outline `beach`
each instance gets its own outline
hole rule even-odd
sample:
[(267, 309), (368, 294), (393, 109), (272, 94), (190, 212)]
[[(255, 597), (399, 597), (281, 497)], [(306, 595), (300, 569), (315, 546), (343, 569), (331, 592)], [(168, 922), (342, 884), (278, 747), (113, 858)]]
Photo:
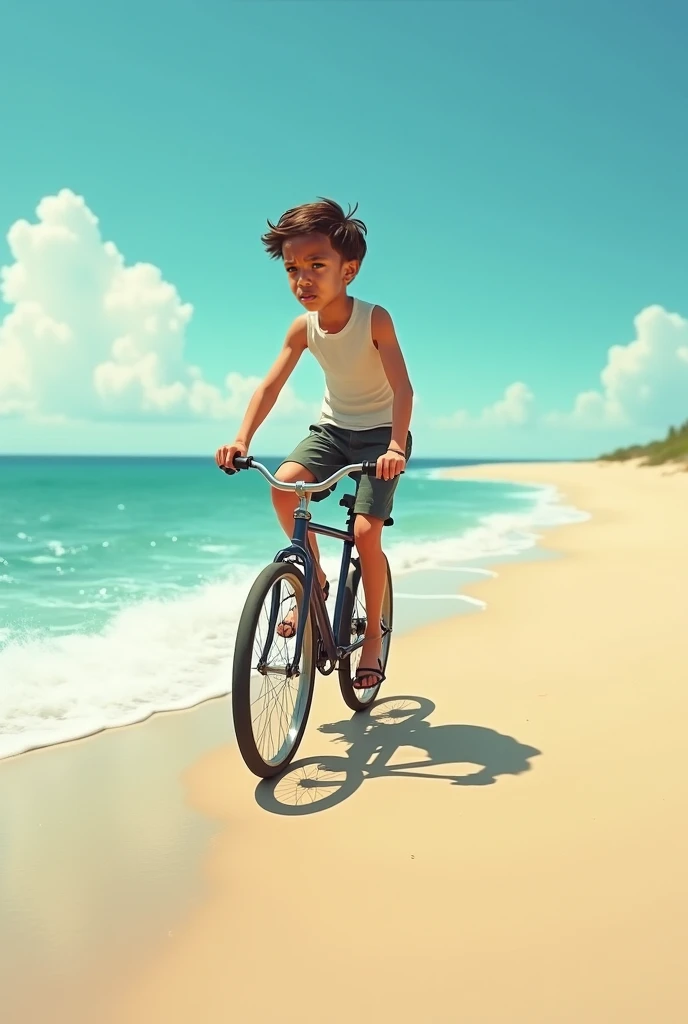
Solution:
[[(60, 849), (64, 864), (34, 904), (56, 933), (80, 895), (76, 879), (96, 879), (89, 918), (80, 921), (68, 966), (52, 963), (49, 978), (38, 946), (27, 941), (7, 982), (10, 1021), (214, 1022), (437, 1022), (464, 1021), (474, 1024), (683, 1023), (688, 1012), (688, 983), (683, 965), (688, 941), (686, 721), (688, 717), (685, 581), (688, 576), (688, 474), (627, 464), (533, 463), (461, 467), (461, 478), (553, 486), (589, 519), (540, 532), (540, 556), (495, 565), (498, 576), (463, 585), (468, 595), (487, 603), (484, 612), (446, 616), (395, 638), (383, 692), (371, 713), (353, 718), (342, 702), (335, 679), (319, 679), (306, 735), (292, 767), (276, 782), (258, 784), (219, 724), (228, 707), (227, 699), (0, 763), (0, 786), (13, 775), (17, 804), (53, 777), (60, 760), (78, 755), (92, 813), (112, 811), (112, 793), (92, 769), (128, 743), (127, 774), (116, 774), (118, 847), (88, 848), (93, 833), (83, 826), (83, 803), (54, 787), (56, 827), (42, 839), (41, 865)], [(148, 826), (152, 853), (146, 869), (121, 866)], [(165, 798), (181, 824), (164, 835), (152, 825)], [(17, 887), (32, 882), (17, 855)], [(60, 873), (75, 878), (71, 901)], [(65, 835), (76, 835), (69, 855), (64, 852)]]

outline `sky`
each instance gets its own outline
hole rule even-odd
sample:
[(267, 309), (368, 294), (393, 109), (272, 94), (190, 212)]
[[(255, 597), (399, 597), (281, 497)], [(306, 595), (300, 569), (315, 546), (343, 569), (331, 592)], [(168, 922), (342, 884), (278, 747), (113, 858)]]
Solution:
[[(368, 226), (368, 253), (351, 293), (390, 310), (414, 386), (414, 453), (426, 457), (582, 458), (659, 435), (688, 418), (688, 68), (685, 56), (688, 10), (682, 2), (471, 0), (309, 0), (182, 0), (120, 0), (112, 6), (78, 0), (11, 0), (3, 10), (0, 146), (0, 453), (209, 454), (232, 439), (254, 388), (271, 364), (298, 309), (280, 265), (267, 259), (259, 236), (285, 209), (324, 195), (353, 206)], [(322, 372), (307, 352), (252, 446), (256, 453), (286, 455), (317, 416), (323, 390)]]

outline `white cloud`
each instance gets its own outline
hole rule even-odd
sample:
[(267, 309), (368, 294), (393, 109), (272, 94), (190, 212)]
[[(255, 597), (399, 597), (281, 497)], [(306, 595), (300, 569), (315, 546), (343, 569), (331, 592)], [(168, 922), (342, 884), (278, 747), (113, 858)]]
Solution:
[(601, 373), (601, 388), (580, 393), (575, 399), (572, 411), (566, 414), (554, 413), (548, 417), (549, 422), (587, 427), (646, 427), (663, 428), (684, 421), (688, 412), (688, 320), (657, 305), (644, 308), (635, 318), (636, 338), (625, 345), (615, 345), (609, 349), (606, 363)]
[[(7, 233), (14, 264), (1, 270), (0, 288), (5, 302), (13, 308), (0, 325), (0, 415), (23, 415), (46, 420), (113, 418), (127, 419), (168, 417), (202, 419), (218, 419), (242, 415), (259, 378), (229, 372), (221, 389), (205, 380), (201, 371), (184, 360), (185, 333), (194, 310), (153, 264), (127, 265), (114, 243), (102, 240), (97, 219), (80, 196), (63, 189), (58, 195), (43, 198), (37, 208), (37, 223), (18, 220)], [(287, 415), (305, 408), (287, 383), (275, 411)]]
[[(624, 345), (614, 345), (608, 350), (606, 362), (600, 374), (601, 388), (578, 393), (569, 412), (550, 412), (538, 420), (545, 427), (577, 428), (665, 430), (668, 426), (684, 422), (688, 413), (688, 320), (656, 304), (642, 310), (634, 319), (636, 338)], [(502, 427), (521, 425), (534, 421), (534, 395), (524, 383), (516, 382), (509, 386), (501, 399), (483, 409), (477, 417), (460, 408), (450, 416), (436, 421), (436, 425), (447, 428)]]
[(476, 427), (496, 427), (523, 426), (531, 420), (534, 396), (526, 384), (519, 382), (514, 382), (506, 388), (502, 397), (492, 404), (485, 407), (476, 418), (472, 416), (465, 410), (459, 409), (447, 417), (441, 418), (436, 421), (438, 426), (446, 428)]
[(502, 398), (482, 411), (481, 418), (486, 424), (503, 426), (512, 425), (523, 425), (530, 419), (534, 397), (528, 386), (521, 382), (515, 382), (507, 387)]

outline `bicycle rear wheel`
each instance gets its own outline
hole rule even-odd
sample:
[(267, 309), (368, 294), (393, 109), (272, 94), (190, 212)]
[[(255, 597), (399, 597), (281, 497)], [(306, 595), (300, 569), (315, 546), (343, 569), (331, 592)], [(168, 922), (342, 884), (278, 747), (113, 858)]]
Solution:
[[(259, 777), (266, 778), (276, 775), (292, 760), (304, 733), (312, 700), (316, 663), (313, 618), (305, 604), (305, 581), (302, 572), (291, 563), (273, 563), (262, 570), (249, 592), (238, 627), (233, 669), (232, 698), (233, 717), (238, 745), (247, 767)], [(299, 616), (307, 615), (298, 674), (288, 676), (287, 670), (294, 657), (295, 638), (280, 637), (275, 628), (294, 607)]]
[[(355, 564), (349, 569), (344, 597), (338, 643), (342, 647), (350, 645), (363, 637), (367, 626), (367, 617), (364, 592), (359, 564)], [(363, 690), (354, 688), (353, 683), (361, 658), (361, 647), (348, 657), (340, 660), (338, 668), (340, 687), (343, 698), (348, 707), (355, 711), (360, 711), (370, 706), (379, 693), (381, 685)], [(385, 671), (391, 643), (391, 630), (393, 622), (393, 602), (392, 579), (389, 564), (385, 556), (386, 568), (386, 587), (383, 599), (381, 626), (384, 630), (380, 656), (383, 672)]]

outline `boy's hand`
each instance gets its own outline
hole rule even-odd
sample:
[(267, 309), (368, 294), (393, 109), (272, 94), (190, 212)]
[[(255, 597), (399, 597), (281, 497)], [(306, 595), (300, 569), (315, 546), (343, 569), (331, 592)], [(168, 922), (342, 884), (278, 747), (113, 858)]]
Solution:
[(379, 479), (389, 480), (393, 479), (397, 476), (405, 469), (406, 461), (404, 457), (393, 451), (388, 450), (386, 453), (378, 458), (376, 476)]
[(215, 458), (217, 464), (220, 469), (229, 469), (234, 470), (233, 460), (235, 456), (246, 457), (247, 453), (248, 447), (244, 442), (238, 440), (230, 445), (225, 445), (219, 448), (216, 452)]

